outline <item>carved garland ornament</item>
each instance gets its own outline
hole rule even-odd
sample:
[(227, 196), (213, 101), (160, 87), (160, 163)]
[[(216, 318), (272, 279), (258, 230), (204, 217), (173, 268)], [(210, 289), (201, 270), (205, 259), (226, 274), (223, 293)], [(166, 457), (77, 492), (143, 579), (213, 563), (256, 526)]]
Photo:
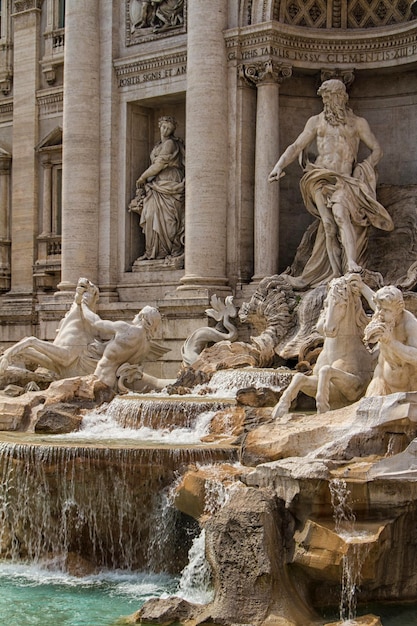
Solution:
[(14, 11), (15, 13), (19, 13), (30, 10), (37, 9), (41, 9), (43, 1), (44, 0), (14, 0)]

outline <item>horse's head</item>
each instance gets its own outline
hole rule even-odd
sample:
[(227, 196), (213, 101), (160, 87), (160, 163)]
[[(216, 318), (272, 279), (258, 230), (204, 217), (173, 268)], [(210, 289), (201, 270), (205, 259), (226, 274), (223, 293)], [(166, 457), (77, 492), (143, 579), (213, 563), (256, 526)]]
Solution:
[(317, 330), (326, 337), (335, 337), (338, 333), (341, 324), (348, 314), (348, 307), (349, 299), (352, 293), (348, 282), (344, 276), (330, 280), (328, 287), (328, 291), (324, 302), (324, 306), (317, 323)]
[(339, 333), (340, 327), (343, 323), (345, 334), (361, 334), (369, 321), (363, 308), (359, 289), (356, 281), (352, 278), (353, 274), (347, 274), (347, 275), (332, 279), (328, 286), (328, 290), (323, 309), (317, 323), (317, 330), (326, 337), (335, 337)]
[(88, 306), (94, 313), (97, 308), (99, 297), (99, 290), (96, 285), (86, 278), (82, 277), (83, 278), (79, 278), (75, 292), (75, 301), (78, 305), (82, 302)]

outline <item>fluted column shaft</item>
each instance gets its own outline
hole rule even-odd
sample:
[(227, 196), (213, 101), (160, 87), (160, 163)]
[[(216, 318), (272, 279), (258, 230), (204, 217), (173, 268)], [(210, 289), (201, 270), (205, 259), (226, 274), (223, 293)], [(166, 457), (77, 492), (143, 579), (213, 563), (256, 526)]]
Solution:
[(223, 32), (227, 26), (227, 4), (222, 0), (194, 0), (188, 3), (187, 84), (186, 119), (186, 218), (185, 241), (185, 275), (181, 281), (183, 289), (222, 286), (227, 284), (226, 269), (227, 185), (228, 150), (227, 101), (227, 73), (226, 50)]
[(78, 0), (66, 3), (65, 32), (63, 129), (62, 236), (62, 279), (58, 289), (65, 291), (72, 291), (79, 277), (84, 275), (94, 282), (98, 281), (98, 230), (99, 208), (99, 123), (100, 119), (99, 104), (99, 50), (99, 0)]
[(260, 280), (264, 277), (272, 275), (278, 272), (279, 247), (279, 184), (268, 183), (268, 176), (276, 162), (279, 151), (279, 86), (283, 79), (291, 75), (291, 67), (279, 65), (270, 60), (265, 62), (242, 67), (241, 74), (244, 79), (256, 85), (257, 91), (256, 126), (255, 168), (254, 215), (254, 281)]

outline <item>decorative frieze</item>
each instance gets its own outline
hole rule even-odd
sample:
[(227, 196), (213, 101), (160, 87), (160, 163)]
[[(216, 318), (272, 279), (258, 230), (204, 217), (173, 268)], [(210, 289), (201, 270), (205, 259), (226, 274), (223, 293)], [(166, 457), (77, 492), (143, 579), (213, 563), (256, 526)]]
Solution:
[(170, 79), (180, 76), (185, 75), (187, 70), (187, 56), (185, 52), (180, 53), (132, 61), (131, 59), (127, 61), (123, 59), (115, 61), (115, 69), (119, 87), (124, 87), (166, 79)]
[(282, 24), (278, 26), (275, 22), (226, 31), (225, 37), (229, 61), (247, 65), (264, 62), (270, 59), (278, 63), (291, 65), (295, 68), (306, 68), (318, 70), (337, 68), (347, 70), (353, 67), (357, 69), (371, 69), (381, 67), (382, 63), (385, 67), (406, 65), (417, 62), (417, 20), (392, 28), (377, 32), (364, 31), (338, 36), (336, 31), (320, 32), (297, 28)]

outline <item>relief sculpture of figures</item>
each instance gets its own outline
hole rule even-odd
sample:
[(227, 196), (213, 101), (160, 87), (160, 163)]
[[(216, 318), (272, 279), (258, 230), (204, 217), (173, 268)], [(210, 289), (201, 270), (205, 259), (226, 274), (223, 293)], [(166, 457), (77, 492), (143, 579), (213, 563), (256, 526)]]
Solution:
[(184, 18), (184, 0), (131, 0), (129, 7), (129, 14), (131, 26), (131, 32), (134, 33), (136, 29), (141, 29), (152, 28), (154, 33), (162, 32), (171, 28), (177, 27), (183, 24)]
[(180, 257), (184, 252), (185, 185), (185, 151), (183, 141), (175, 136), (176, 123), (175, 119), (169, 116), (159, 118), (159, 124), (161, 139), (154, 147), (150, 156), (151, 164), (139, 177), (136, 184), (136, 195), (128, 207), (130, 211), (137, 212), (140, 216), (140, 225), (145, 236), (145, 252), (139, 260), (149, 260), (164, 259), (172, 257)]
[[(304, 174), (300, 182), (301, 193), (307, 210), (320, 220), (312, 253), (300, 276), (287, 278), (295, 288), (303, 289), (315, 286), (334, 277), (340, 276), (347, 272), (359, 272), (363, 264), (367, 241), (367, 232), (369, 224), (386, 231), (393, 231), (393, 222), (387, 211), (376, 199), (376, 166), (382, 156), (382, 150), (367, 121), (355, 115), (347, 105), (348, 97), (344, 83), (336, 78), (324, 81), (318, 91), (323, 101), (323, 111), (308, 120), (302, 133), (284, 152), (269, 175), (269, 182), (277, 181), (285, 174), (284, 169), (298, 157), (303, 164)], [(314, 163), (304, 160), (304, 153), (315, 139), (317, 144), (318, 155)], [(356, 162), (360, 141), (370, 150), (369, 156), (361, 163)]]

